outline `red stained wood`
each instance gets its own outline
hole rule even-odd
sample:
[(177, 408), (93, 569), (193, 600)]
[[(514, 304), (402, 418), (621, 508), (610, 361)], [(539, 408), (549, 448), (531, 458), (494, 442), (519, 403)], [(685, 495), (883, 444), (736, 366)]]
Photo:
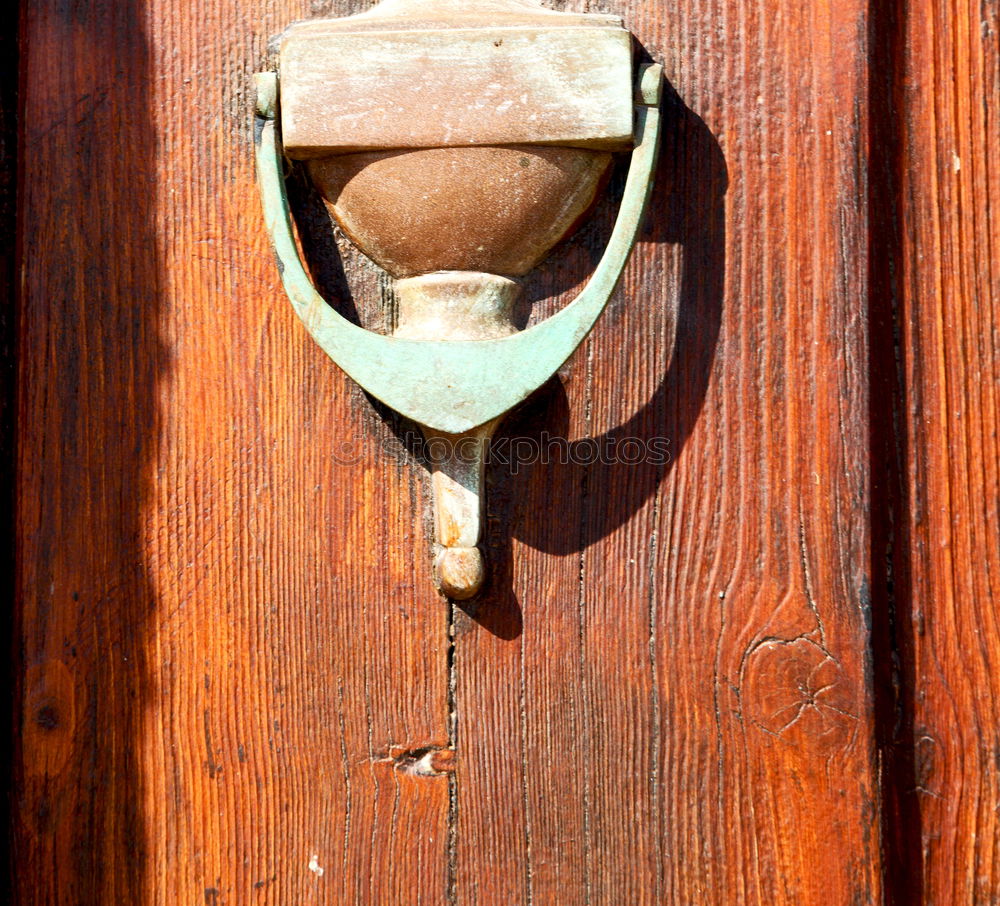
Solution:
[(460, 902), (618, 903), (875, 902), (880, 898), (878, 799), (865, 649), (868, 596), (866, 327), (860, 303), (866, 292), (865, 154), (867, 141), (865, 3), (687, 4), (633, 3), (626, 21), (675, 86), (652, 220), (610, 313), (551, 393), (507, 432), (564, 431), (582, 455), (586, 437), (614, 443), (670, 438), (669, 464), (606, 462), (586, 466), (534, 465), (509, 479), (510, 589), (497, 590), (474, 615), (485, 623), (490, 610), (519, 614), (520, 634), (508, 642), (463, 616), (457, 621), (458, 795), (458, 890)]
[(895, 166), (882, 176), (894, 197), (894, 220), (884, 225), (885, 288), (895, 307), (892, 313), (898, 344), (893, 368), (886, 369), (884, 387), (894, 389), (893, 432), (886, 442), (884, 475), (892, 506), (892, 525), (885, 534), (891, 581), (888, 595), (887, 643), (895, 645), (894, 672), (882, 681), (895, 690), (884, 731), (890, 768), (887, 787), (888, 849), (897, 903), (987, 903), (996, 899), (1000, 886), (997, 755), (1000, 690), (1000, 512), (1000, 332), (1000, 219), (996, 210), (1000, 193), (1000, 20), (995, 4), (919, 0), (894, 10), (896, 41), (886, 45), (885, 87), (897, 113), (893, 131), (882, 130)]
[[(263, 229), (252, 166), (249, 76), (266, 63), (266, 39), (308, 9), (299, 5), (120, 3), (80, 7), (44, 2), (25, 7), (19, 485), (20, 595), (24, 682), (16, 854), (21, 895), (25, 903), (442, 902), (447, 892), (449, 775), (414, 771), (405, 752), (448, 746), (447, 615), (427, 577), (421, 474), (375, 449), (392, 435), (289, 316)], [(377, 276), (355, 258), (347, 265), (360, 276), (358, 298), (379, 301)], [(345, 465), (341, 442), (361, 444), (357, 465)]]
[[(997, 332), (998, 65), (996, 10), (969, 4), (705, 0), (624, 0), (614, 9), (669, 75), (666, 140), (649, 222), (616, 298), (593, 336), (553, 382), (503, 424), (489, 475), (489, 589), (462, 609), (441, 601), (430, 578), (429, 479), (399, 420), (372, 405), (308, 339), (282, 295), (259, 212), (252, 167), (250, 73), (272, 64), (268, 39), (300, 17), (357, 13), (368, 3), (131, 0), (86, 6), (41, 0), (22, 6), (16, 515), (18, 748), (13, 852), (20, 903), (518, 904), (954, 903), (987, 901), (997, 890), (995, 741), (997, 517)], [(369, 327), (394, 320), (387, 279), (341, 239), (300, 174), (291, 179), (301, 238), (320, 287)], [(536, 320), (579, 291), (611, 230), (621, 171), (586, 226), (528, 279)]]

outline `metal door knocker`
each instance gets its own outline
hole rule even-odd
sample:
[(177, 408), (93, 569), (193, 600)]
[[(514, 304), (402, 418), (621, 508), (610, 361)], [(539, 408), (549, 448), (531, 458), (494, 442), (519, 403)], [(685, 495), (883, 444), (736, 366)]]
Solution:
[[(485, 574), (480, 542), (483, 500), (483, 467), (487, 444), (502, 416), (547, 381), (587, 336), (615, 289), (638, 234), (651, 188), (658, 149), (662, 68), (652, 64), (633, 72), (632, 37), (616, 16), (551, 12), (525, 0), (486, 0), (471, 7), (460, 0), (385, 0), (366, 14), (296, 23), (282, 37), (278, 71), (257, 74), (256, 130), (258, 178), (265, 216), (285, 290), (307, 330), (336, 363), (369, 393), (421, 426), (426, 437), (449, 441), (430, 445), (435, 514), (435, 579), (442, 592), (455, 599), (469, 598), (481, 588)], [(315, 290), (301, 261), (293, 235), (283, 176), (283, 157), (304, 162), (347, 237), (396, 279), (400, 323), (391, 337), (362, 329), (338, 314)], [(590, 207), (616, 150), (632, 152), (621, 208), (606, 250), (582, 294), (555, 315), (521, 332), (511, 323), (511, 311), (521, 289), (518, 279), (539, 263)]]

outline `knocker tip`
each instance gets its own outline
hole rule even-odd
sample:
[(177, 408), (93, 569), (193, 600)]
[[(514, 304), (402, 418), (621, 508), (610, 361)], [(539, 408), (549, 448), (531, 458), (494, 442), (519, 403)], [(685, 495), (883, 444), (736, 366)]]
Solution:
[(457, 547), (442, 549), (435, 561), (435, 576), (439, 590), (448, 597), (455, 600), (465, 600), (474, 596), (482, 587), (485, 577), (485, 567), (481, 552), (476, 547)]

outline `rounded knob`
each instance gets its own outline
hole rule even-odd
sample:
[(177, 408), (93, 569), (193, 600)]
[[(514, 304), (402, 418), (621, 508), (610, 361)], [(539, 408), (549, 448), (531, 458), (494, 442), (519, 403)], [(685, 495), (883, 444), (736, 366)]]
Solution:
[(475, 547), (444, 548), (437, 556), (435, 564), (435, 574), (438, 586), (447, 597), (457, 600), (465, 600), (472, 597), (481, 589), (485, 576), (485, 567), (481, 552)]

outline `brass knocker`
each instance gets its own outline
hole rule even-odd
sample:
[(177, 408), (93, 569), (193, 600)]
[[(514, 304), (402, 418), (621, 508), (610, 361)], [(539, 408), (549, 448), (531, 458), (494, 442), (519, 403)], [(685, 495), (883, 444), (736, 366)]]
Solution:
[[(521, 0), (494, 0), (471, 11), (458, 0), (385, 0), (367, 14), (295, 24), (283, 36), (278, 71), (257, 74), (256, 137), (257, 171), (264, 212), (285, 290), (309, 333), (338, 365), (368, 392), (422, 427), (433, 470), (436, 538), (435, 579), (449, 598), (468, 599), (481, 588), (486, 572), (480, 550), (484, 460), (488, 443), (501, 417), (546, 382), (588, 335), (612, 295), (636, 240), (650, 193), (658, 153), (662, 68), (648, 64), (633, 75), (631, 36), (614, 17), (551, 12)], [(397, 278), (401, 323), (391, 337), (362, 329), (337, 313), (313, 287), (295, 245), (283, 174), (285, 156), (305, 161), (343, 229), (358, 247)], [(516, 278), (534, 267), (591, 206), (615, 149), (633, 151), (621, 206), (607, 249), (582, 293), (561, 312), (521, 332), (509, 320), (520, 286)], [(489, 210), (481, 202), (503, 197)]]

